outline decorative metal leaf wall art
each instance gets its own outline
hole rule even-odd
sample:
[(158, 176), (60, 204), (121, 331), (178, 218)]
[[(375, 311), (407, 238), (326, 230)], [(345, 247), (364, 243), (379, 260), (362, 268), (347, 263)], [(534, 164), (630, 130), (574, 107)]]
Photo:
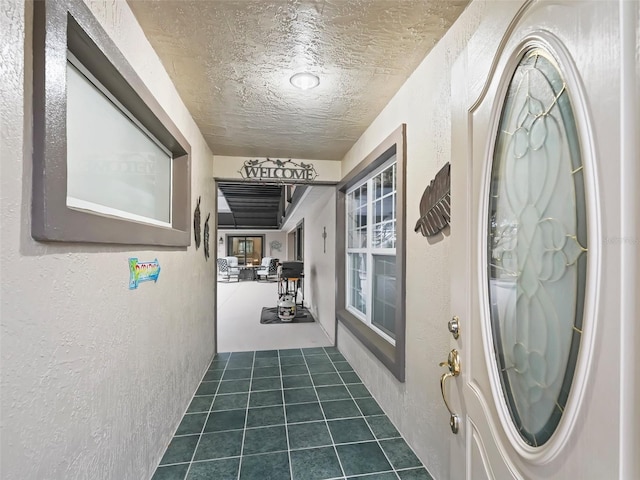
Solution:
[(420, 231), (424, 237), (434, 236), (445, 228), (450, 222), (450, 163), (447, 162), (430, 183), (425, 190), (420, 202), (420, 217), (416, 224), (414, 232)]
[(210, 255), (209, 244), (210, 246), (209, 236), (210, 238), (209, 231), (209, 221), (211, 214), (212, 213), (209, 213), (206, 218), (204, 225), (204, 255), (207, 262)]
[(199, 247), (201, 242), (201, 220), (200, 207), (201, 197), (199, 196), (197, 201), (197, 205), (194, 212), (194, 219), (193, 223), (194, 229), (194, 238), (196, 247), (196, 251)]

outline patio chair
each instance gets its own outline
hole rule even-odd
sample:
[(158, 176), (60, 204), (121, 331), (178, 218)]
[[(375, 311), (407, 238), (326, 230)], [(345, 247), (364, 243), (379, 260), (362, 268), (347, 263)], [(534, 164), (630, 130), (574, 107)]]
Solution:
[(260, 268), (256, 272), (256, 277), (259, 282), (263, 276), (265, 281), (269, 281), (269, 279), (278, 280), (278, 267), (279, 259), (272, 257), (263, 257)]
[(218, 270), (218, 274), (220, 278), (225, 279), (228, 283), (232, 277), (236, 277), (236, 281), (239, 281), (239, 273), (238, 262), (236, 257), (223, 257), (217, 259)]

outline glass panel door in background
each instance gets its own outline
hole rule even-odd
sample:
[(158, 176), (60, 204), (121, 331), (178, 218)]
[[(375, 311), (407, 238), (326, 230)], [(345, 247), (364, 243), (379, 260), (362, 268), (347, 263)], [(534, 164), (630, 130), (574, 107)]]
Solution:
[(237, 257), (239, 265), (258, 265), (261, 263), (264, 252), (263, 248), (264, 244), (264, 240), (262, 236), (230, 236), (227, 243), (228, 247), (227, 255)]

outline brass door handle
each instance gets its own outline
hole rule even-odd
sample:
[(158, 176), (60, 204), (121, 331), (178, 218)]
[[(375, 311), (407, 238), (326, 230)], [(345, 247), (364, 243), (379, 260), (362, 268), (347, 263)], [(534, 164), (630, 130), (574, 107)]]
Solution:
[(438, 365), (442, 367), (444, 366), (448, 367), (449, 371), (442, 374), (440, 379), (441, 393), (446, 407), (450, 414), (450, 426), (453, 434), (457, 434), (459, 429), (459, 417), (452, 410), (447, 400), (445, 389), (445, 384), (447, 379), (455, 377), (460, 374), (460, 364), (458, 351), (454, 349), (449, 353), (447, 362), (442, 362)]

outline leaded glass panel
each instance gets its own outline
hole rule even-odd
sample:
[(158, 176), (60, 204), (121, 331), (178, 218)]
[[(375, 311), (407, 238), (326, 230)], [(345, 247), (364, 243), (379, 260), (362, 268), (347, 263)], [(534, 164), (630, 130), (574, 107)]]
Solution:
[(566, 84), (555, 62), (547, 52), (537, 48), (528, 51), (515, 70), (503, 106), (493, 159), (488, 220), (488, 274), (491, 323), (495, 352), (504, 396), (512, 419), (523, 439), (530, 445), (540, 446), (550, 438), (562, 417), (573, 378), (580, 344), (585, 296), (587, 256), (587, 226), (582, 161), (575, 118)]

